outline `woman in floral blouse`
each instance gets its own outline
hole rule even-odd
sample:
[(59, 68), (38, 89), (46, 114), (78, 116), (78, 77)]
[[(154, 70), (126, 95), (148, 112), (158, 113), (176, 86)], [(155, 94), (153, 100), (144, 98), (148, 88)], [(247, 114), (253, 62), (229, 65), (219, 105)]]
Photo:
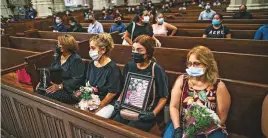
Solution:
[[(173, 134), (175, 138), (181, 138), (184, 130), (185, 121), (185, 113), (188, 107), (194, 102), (203, 104), (210, 109), (216, 112), (219, 117), (221, 126), (223, 126), (227, 118), (228, 113), (231, 102), (230, 95), (224, 83), (219, 79), (217, 63), (216, 62), (213, 54), (207, 47), (201, 46), (197, 46), (190, 50), (187, 56), (186, 70), (187, 74), (179, 76), (174, 85), (172, 91), (170, 106), (170, 112), (171, 118), (174, 128), (174, 132), (171, 134), (165, 133), (166, 137), (168, 135), (172, 136)], [(207, 134), (209, 138), (227, 138), (226, 131), (222, 128), (212, 129), (211, 133)], [(205, 135), (197, 135), (197, 138), (201, 138), (206, 137)]]

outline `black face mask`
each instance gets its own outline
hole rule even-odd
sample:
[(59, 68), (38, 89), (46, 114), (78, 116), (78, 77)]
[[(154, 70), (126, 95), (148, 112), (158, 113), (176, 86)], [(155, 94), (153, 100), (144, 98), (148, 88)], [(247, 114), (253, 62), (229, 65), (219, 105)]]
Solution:
[(93, 23), (93, 20), (91, 19), (88, 20), (89, 23)]
[(60, 55), (61, 53), (61, 49), (58, 45), (57, 43), (55, 52)]
[(140, 63), (144, 62), (145, 58), (144, 60), (144, 54), (136, 53), (132, 52), (132, 59), (133, 59), (135, 63)]
[(116, 24), (119, 25), (121, 24), (121, 21), (115, 21)]

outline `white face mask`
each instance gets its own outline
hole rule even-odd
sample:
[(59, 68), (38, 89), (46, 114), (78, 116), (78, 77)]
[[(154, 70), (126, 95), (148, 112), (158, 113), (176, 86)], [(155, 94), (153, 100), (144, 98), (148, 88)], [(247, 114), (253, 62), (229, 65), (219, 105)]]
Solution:
[(150, 17), (148, 16), (144, 16), (143, 22), (146, 23), (148, 23), (150, 19)]
[(93, 61), (98, 61), (101, 57), (103, 55), (99, 55), (98, 51), (89, 51), (89, 55)]

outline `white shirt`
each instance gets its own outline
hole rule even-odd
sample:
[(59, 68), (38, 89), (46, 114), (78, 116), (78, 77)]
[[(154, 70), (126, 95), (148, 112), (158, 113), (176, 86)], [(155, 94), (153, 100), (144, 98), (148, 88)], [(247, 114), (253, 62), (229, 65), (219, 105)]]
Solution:
[(206, 10), (205, 10), (201, 12), (199, 16), (198, 20), (212, 20), (213, 16), (217, 13), (215, 11), (211, 10), (209, 11), (211, 12), (206, 12)]

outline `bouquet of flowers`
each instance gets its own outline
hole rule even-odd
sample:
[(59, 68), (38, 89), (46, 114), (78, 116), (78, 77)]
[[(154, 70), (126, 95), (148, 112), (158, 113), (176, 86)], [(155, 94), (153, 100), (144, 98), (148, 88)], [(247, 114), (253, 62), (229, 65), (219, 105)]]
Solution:
[(90, 82), (87, 82), (85, 87), (83, 86), (81, 86), (79, 90), (74, 93), (75, 97), (79, 98), (80, 99), (82, 100), (78, 103), (77, 107), (78, 106), (80, 109), (85, 110), (90, 110), (90, 111), (94, 110), (98, 108), (101, 102), (98, 95), (95, 94), (93, 94), (98, 92), (98, 89), (94, 87), (93, 87), (88, 83)]
[(210, 134), (214, 130), (220, 128), (220, 120), (217, 114), (212, 110), (200, 103), (192, 103), (192, 104), (188, 109), (185, 115), (186, 119), (186, 121), (185, 130), (183, 134), (183, 138), (192, 138), (200, 134)]

